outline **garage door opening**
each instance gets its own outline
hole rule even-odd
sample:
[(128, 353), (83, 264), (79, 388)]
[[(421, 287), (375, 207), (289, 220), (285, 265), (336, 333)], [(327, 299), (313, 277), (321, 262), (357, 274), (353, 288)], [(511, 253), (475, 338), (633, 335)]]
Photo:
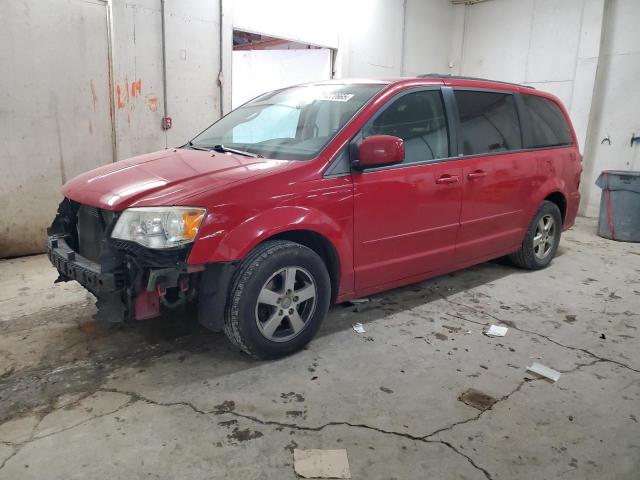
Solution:
[(238, 30), (234, 30), (233, 35), (232, 94), (232, 108), (236, 108), (251, 99), (265, 92), (292, 85), (303, 83), (330, 79), (332, 74), (332, 49), (320, 47)]

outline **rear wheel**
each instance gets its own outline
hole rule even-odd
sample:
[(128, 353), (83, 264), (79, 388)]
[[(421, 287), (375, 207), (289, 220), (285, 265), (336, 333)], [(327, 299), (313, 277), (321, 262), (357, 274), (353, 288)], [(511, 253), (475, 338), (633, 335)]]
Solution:
[(560, 239), (562, 228), (562, 217), (559, 208), (553, 203), (549, 201), (544, 201), (541, 205), (529, 226), (520, 249), (509, 257), (513, 263), (520, 267), (532, 270), (544, 268), (548, 265), (556, 254)]
[(232, 283), (228, 305), (225, 315), (225, 333), (231, 342), (253, 357), (266, 359), (280, 357), (294, 352), (305, 346), (315, 334), (327, 312), (330, 301), (330, 279), (324, 262), (314, 251), (302, 245), (282, 240), (266, 241), (254, 249), (240, 265)]

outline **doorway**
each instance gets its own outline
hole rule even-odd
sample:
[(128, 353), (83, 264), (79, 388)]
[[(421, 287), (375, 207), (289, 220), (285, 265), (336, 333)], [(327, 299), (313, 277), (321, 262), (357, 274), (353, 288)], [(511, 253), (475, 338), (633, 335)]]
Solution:
[(234, 109), (253, 98), (265, 92), (297, 84), (332, 79), (332, 50), (330, 49), (249, 32), (234, 30), (233, 35), (232, 80), (232, 105)]

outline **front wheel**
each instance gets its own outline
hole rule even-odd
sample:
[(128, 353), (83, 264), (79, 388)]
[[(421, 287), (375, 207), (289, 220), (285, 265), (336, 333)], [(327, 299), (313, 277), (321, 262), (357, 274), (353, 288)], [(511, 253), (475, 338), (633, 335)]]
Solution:
[(556, 253), (560, 240), (562, 228), (562, 217), (559, 208), (553, 203), (549, 201), (544, 201), (540, 206), (529, 227), (525, 236), (520, 250), (510, 255), (509, 257), (513, 263), (522, 268), (533, 270), (542, 269), (549, 265)]
[(330, 279), (324, 262), (314, 251), (297, 243), (281, 240), (271, 240), (257, 246), (241, 263), (232, 283), (225, 318), (224, 331), (231, 342), (253, 357), (267, 359), (285, 356), (302, 348), (313, 338), (328, 310), (331, 291)]

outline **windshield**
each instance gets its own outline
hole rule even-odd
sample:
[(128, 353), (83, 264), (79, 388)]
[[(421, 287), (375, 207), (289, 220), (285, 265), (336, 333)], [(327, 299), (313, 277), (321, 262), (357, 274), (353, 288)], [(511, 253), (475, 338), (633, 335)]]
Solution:
[(190, 143), (191, 147), (212, 149), (217, 145), (248, 152), (268, 158), (279, 159), (297, 159), (304, 160), (314, 158), (343, 126), (349, 121), (366, 102), (385, 86), (378, 84), (333, 84), (321, 85), (298, 86), (264, 94), (231, 112), (200, 134)]

